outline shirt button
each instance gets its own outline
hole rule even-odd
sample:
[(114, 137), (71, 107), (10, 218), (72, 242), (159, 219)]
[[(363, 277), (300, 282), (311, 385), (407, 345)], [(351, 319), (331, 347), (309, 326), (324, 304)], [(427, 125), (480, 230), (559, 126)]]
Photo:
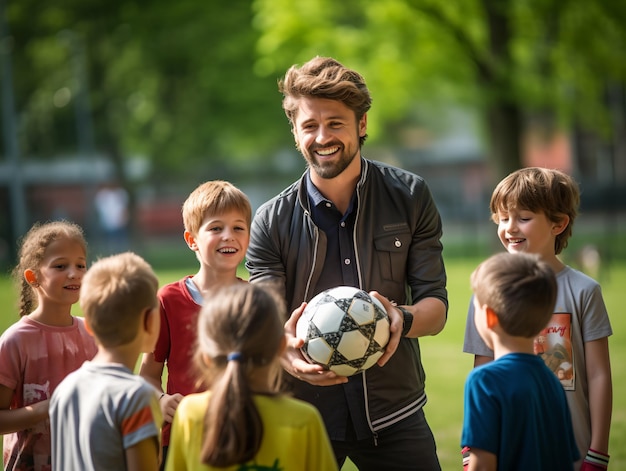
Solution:
[(400, 240), (396, 239), (394, 243), (395, 246), (399, 248), (399, 246), (400, 248), (402, 244)]
[(341, 227), (345, 227), (346, 225), (347, 224), (343, 221), (340, 223)]
[(344, 261), (345, 265), (350, 265), (351, 261), (350, 263), (350, 259), (346, 258)]
[(330, 202), (326, 202), (326, 207), (328, 208), (332, 207), (332, 204)]

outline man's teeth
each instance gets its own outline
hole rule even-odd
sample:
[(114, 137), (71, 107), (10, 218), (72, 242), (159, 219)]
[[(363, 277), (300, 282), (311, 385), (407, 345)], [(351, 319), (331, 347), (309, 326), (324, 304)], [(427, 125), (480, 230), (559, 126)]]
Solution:
[(334, 153), (338, 151), (339, 149), (339, 147), (334, 147), (332, 148), (320, 150), (316, 150), (319, 155), (329, 155)]
[(509, 242), (512, 243), (520, 243), (524, 241), (524, 239), (509, 239)]

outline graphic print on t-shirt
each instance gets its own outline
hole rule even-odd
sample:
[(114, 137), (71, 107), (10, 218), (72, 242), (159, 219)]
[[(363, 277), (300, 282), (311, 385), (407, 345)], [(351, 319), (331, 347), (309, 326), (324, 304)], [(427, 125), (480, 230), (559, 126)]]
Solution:
[(571, 313), (555, 313), (550, 320), (546, 327), (534, 340), (534, 352), (542, 357), (547, 366), (552, 370), (560, 381), (565, 390), (575, 390), (575, 367), (571, 339)]

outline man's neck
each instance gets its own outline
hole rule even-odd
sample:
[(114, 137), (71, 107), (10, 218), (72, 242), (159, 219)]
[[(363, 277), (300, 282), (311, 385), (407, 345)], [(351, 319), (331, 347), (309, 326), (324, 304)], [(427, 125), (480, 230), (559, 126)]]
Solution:
[(351, 164), (339, 175), (331, 179), (325, 179), (318, 176), (312, 169), (310, 175), (313, 183), (323, 196), (332, 202), (342, 214), (345, 214), (349, 206), (351, 199), (361, 175), (361, 160), (359, 156), (356, 156)]

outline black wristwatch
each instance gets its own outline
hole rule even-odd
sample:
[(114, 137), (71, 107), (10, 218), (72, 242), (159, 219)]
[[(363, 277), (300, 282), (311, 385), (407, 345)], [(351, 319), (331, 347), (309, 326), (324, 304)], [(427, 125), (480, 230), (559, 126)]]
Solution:
[(402, 336), (405, 337), (409, 332), (411, 328), (413, 322), (413, 318), (414, 318), (413, 314), (405, 308), (401, 306), (395, 306), (396, 308), (400, 310), (403, 316), (403, 323)]

